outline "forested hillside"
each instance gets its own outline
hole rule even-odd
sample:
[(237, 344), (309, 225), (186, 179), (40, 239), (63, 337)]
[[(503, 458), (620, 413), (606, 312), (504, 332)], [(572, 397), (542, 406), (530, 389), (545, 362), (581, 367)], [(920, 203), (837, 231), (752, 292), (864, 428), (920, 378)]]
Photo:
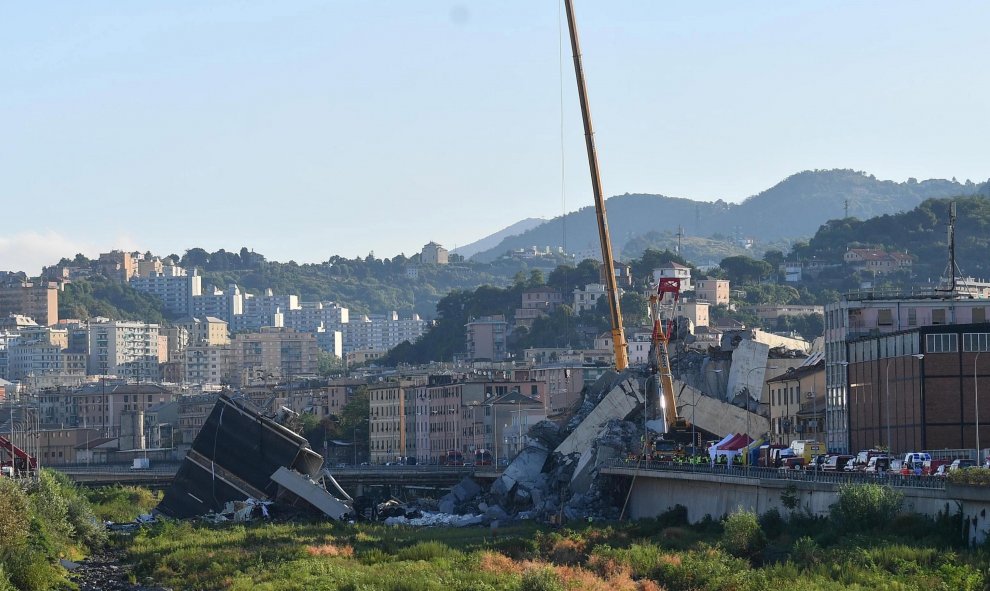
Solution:
[[(810, 237), (827, 220), (844, 218), (847, 204), (849, 216), (862, 219), (909, 210), (927, 199), (975, 194), (985, 186), (968, 181), (938, 180), (896, 182), (879, 180), (865, 173), (849, 170), (818, 170), (796, 173), (769, 189), (736, 204), (723, 201), (698, 201), (651, 194), (628, 194), (611, 197), (607, 202), (609, 224), (614, 245), (625, 245), (650, 232), (675, 234), (680, 226), (686, 236), (709, 238), (716, 235), (731, 237), (739, 235), (756, 238), (758, 253), (776, 242)], [(594, 212), (589, 200), (589, 206), (565, 216), (556, 218), (521, 234), (506, 239), (493, 248), (475, 255), (475, 259), (483, 261), (493, 260), (508, 250), (533, 245), (563, 246), (565, 226), (567, 250), (582, 251), (596, 248), (598, 243)], [(627, 247), (623, 252), (628, 255), (639, 256)]]

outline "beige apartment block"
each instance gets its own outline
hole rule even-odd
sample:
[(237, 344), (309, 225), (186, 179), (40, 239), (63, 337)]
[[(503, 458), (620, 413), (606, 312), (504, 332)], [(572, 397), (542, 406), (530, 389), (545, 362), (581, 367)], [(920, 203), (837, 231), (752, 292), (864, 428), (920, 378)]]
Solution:
[(12, 314), (23, 315), (31, 318), (41, 326), (50, 326), (58, 323), (58, 290), (55, 285), (30, 282), (16, 282), (0, 286), (0, 317), (6, 317)]
[(237, 334), (232, 341), (236, 381), (241, 385), (262, 381), (284, 381), (304, 375), (313, 375), (317, 373), (319, 351), (315, 334), (298, 332), (292, 329), (281, 327), (264, 327), (258, 332)]

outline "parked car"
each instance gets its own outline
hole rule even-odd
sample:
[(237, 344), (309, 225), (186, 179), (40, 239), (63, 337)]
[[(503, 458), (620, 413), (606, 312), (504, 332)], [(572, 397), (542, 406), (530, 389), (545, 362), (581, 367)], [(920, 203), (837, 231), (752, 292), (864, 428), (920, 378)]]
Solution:
[[(936, 472), (944, 466), (946, 469), (951, 462), (951, 460), (945, 459), (932, 459), (924, 462), (922, 468), (922, 475), (936, 475)], [(942, 475), (946, 471), (942, 468)]]
[(870, 458), (869, 462), (863, 471), (869, 474), (878, 475), (883, 474), (891, 469), (891, 458), (888, 456), (875, 456)]
[(833, 455), (828, 457), (822, 467), (822, 471), (837, 471), (844, 470), (848, 463), (853, 459), (853, 455), (843, 455)]
[(814, 457), (808, 467), (809, 470), (821, 471), (824, 470), (824, 466), (827, 461), (829, 456), (825, 454), (821, 454)]
[(955, 459), (949, 466), (948, 470), (946, 471), (950, 472), (961, 469), (973, 467), (977, 465), (975, 460), (969, 459)]
[(873, 457), (886, 456), (887, 454), (881, 450), (873, 449), (862, 450), (857, 453), (853, 459), (853, 460), (848, 463), (845, 468), (846, 471), (861, 471), (865, 469)]

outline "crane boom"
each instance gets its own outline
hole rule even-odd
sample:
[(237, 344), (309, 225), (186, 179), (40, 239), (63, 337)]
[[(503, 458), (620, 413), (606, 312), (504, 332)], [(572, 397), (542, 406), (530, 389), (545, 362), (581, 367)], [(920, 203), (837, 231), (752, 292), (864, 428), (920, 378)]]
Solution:
[(605, 280), (609, 307), (616, 367), (619, 372), (628, 367), (628, 356), (618, 293), (618, 287), (613, 267), (613, 259), (598, 161), (583, 69), (577, 30), (573, 11), (572, 0), (565, 0), (567, 19), (583, 122), (594, 197), (596, 214), (603, 260)]
[(660, 390), (659, 403), (666, 433), (673, 427), (682, 428), (687, 424), (678, 415), (673, 391), (673, 378), (669, 359), (668, 346), (675, 329), (675, 321), (671, 312), (670, 318), (664, 318), (660, 308), (667, 302), (671, 311), (675, 310), (680, 294), (680, 278), (660, 278), (656, 292), (651, 295), (650, 302), (654, 325), (651, 342), (651, 369), (658, 375)]

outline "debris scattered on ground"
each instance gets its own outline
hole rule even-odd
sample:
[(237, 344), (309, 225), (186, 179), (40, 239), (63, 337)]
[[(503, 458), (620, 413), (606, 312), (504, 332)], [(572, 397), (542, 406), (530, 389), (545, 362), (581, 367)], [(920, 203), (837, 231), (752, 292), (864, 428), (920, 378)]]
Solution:
[(445, 513), (419, 512), (418, 517), (398, 516), (389, 517), (384, 520), (385, 525), (435, 526), (454, 527), (463, 527), (475, 525), (482, 525), (485, 521), (485, 516), (472, 514), (460, 515)]
[(255, 519), (262, 518), (266, 519), (270, 517), (269, 507), (273, 504), (268, 501), (260, 501), (253, 498), (249, 498), (243, 501), (228, 501), (220, 512), (212, 512), (202, 516), (202, 520), (212, 523), (220, 523), (229, 521), (236, 522), (240, 522), (251, 521)]
[(168, 588), (157, 586), (136, 584), (129, 581), (132, 570), (130, 566), (121, 563), (122, 556), (119, 552), (107, 552), (91, 556), (75, 565), (75, 568), (70, 569), (70, 577), (77, 584), (80, 591), (172, 591)]

